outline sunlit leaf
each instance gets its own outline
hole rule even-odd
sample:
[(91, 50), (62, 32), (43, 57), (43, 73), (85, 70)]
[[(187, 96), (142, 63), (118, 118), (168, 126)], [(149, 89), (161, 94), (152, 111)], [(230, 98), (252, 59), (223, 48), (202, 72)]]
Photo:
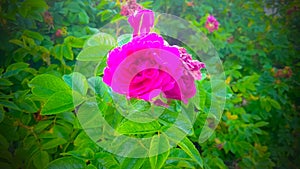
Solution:
[(70, 91), (70, 89), (66, 83), (60, 78), (56, 76), (48, 74), (43, 74), (38, 76), (37, 76), (31, 80), (28, 84), (28, 85), (31, 89), (33, 94), (42, 98), (48, 98), (56, 92), (63, 91)]
[(45, 104), (42, 109), (41, 112), (42, 115), (49, 115), (61, 113), (68, 111), (74, 110), (76, 106), (83, 102), (84, 100), (81, 95), (76, 92), (64, 91), (59, 91), (61, 92), (57, 92), (52, 95)]
[(49, 164), (47, 167), (49, 169), (83, 169), (86, 165), (84, 161), (82, 160), (77, 159), (73, 157), (61, 157), (63, 158), (59, 158), (55, 160), (50, 163)]

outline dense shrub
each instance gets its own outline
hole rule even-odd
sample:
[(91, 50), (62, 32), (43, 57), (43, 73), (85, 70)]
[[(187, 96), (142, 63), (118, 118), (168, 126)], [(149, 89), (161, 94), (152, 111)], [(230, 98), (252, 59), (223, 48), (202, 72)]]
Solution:
[[(253, 168), (299, 168), (299, 143), (300, 131), (299, 106), (300, 52), (299, 33), (300, 3), (296, 1), (257, 1), (197, 0), (191, 1), (179, 0), (175, 2), (170, 0), (143, 0), (140, 4), (155, 11), (172, 14), (188, 20), (206, 35), (215, 47), (222, 61), (226, 77), (227, 92), (225, 109), (221, 120), (212, 136), (205, 143), (198, 143), (198, 138), (201, 131), (201, 125), (206, 119), (206, 110), (201, 110), (192, 131), (178, 146), (163, 154), (150, 158), (125, 158), (107, 152), (93, 142), (82, 129), (75, 112), (79, 109), (82, 102), (74, 103), (78, 107), (73, 107), (74, 90), (83, 101), (91, 90), (91, 79), (78, 73), (73, 73), (76, 61), (82, 59), (79, 54), (85, 46), (88, 39), (98, 32), (102, 26), (125, 18), (119, 14), (121, 1), (99, 0), (53, 0), (1, 0), (0, 5), (0, 38), (1, 61), (0, 76), (0, 168), (86, 168)], [(102, 92), (98, 93), (97, 98), (105, 111), (105, 118), (116, 128), (122, 124), (123, 130), (130, 130), (130, 124), (124, 122), (124, 118), (113, 109), (108, 88), (99, 83)], [(211, 32), (205, 27), (206, 19), (211, 13), (220, 23), (218, 30)], [(209, 73), (205, 79), (198, 83), (199, 89), (209, 97), (210, 91)], [(102, 52), (114, 46), (115, 39), (103, 35), (108, 47), (94, 50)], [(165, 116), (161, 118), (169, 122), (173, 120), (173, 112), (165, 112)], [(105, 65), (101, 64), (95, 73), (100, 79)], [(73, 78), (80, 79), (78, 84), (72, 85)], [(202, 104), (209, 105), (208, 101)], [(140, 134), (138, 130), (134, 134)]]

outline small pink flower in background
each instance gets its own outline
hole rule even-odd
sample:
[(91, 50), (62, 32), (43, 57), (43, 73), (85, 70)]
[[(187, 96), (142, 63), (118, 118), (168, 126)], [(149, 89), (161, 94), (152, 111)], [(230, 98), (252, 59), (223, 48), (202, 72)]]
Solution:
[(137, 3), (136, 4), (136, 0), (129, 0), (122, 2), (124, 3), (121, 7), (121, 9), (120, 14), (124, 16), (129, 16), (134, 14), (134, 13), (143, 9), (143, 7)]
[(124, 16), (128, 16), (130, 13), (129, 7), (126, 5), (122, 6), (121, 9), (120, 14)]
[(215, 17), (211, 15), (210, 14), (207, 18), (205, 25), (206, 28), (211, 32), (216, 31), (214, 30), (218, 30), (219, 27), (219, 23)]

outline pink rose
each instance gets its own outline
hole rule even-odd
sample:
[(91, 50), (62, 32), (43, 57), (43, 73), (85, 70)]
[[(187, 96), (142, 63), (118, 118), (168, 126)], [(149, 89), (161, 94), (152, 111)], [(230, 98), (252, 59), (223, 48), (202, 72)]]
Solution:
[(187, 103), (189, 98), (193, 97), (196, 93), (196, 89), (194, 81), (202, 79), (200, 69), (206, 66), (202, 63), (192, 59), (191, 55), (187, 53), (184, 48), (176, 46), (169, 46), (159, 34), (149, 32), (154, 23), (154, 13), (150, 10), (140, 10), (129, 16), (128, 21), (134, 30), (133, 33), (133, 39), (125, 45), (116, 48), (110, 51), (108, 55), (107, 66), (104, 71), (103, 81), (112, 88), (114, 92), (125, 95), (129, 98), (135, 98), (142, 99), (146, 101), (152, 101), (157, 104), (165, 106), (166, 105), (159, 100), (152, 100), (161, 94), (164, 98), (181, 100), (185, 103)]
[(165, 45), (162, 37), (155, 33), (151, 33), (144, 36), (137, 36), (130, 42), (121, 47), (117, 47), (108, 54), (107, 66), (104, 71), (103, 81), (112, 88), (113, 91), (125, 95), (129, 98), (137, 98), (152, 102), (152, 99), (160, 94), (162, 94), (165, 98), (181, 100), (187, 104), (188, 99), (195, 95), (196, 89), (193, 77), (185, 67), (180, 57), (180, 52), (177, 47)]

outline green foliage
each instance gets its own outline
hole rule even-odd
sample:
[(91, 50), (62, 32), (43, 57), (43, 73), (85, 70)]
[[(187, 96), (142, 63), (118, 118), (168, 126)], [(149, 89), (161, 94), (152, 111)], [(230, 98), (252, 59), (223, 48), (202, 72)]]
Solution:
[[(107, 52), (113, 48), (125, 44), (132, 39), (129, 33), (114, 37), (100, 31), (100, 27), (124, 18), (120, 16), (120, 3), (108, 0), (67, 0), (63, 1), (31, 0), (1, 0), (0, 5), (0, 53), (0, 168), (92, 168), (207, 168), (297, 168), (299, 164), (299, 133), (300, 129), (299, 106), (299, 59), (299, 14), (300, 4), (296, 1), (230, 1), (225, 0), (211, 1), (189, 1), (179, 0), (175, 3), (170, 0), (142, 0), (141, 4), (154, 10), (179, 16), (191, 22), (209, 38), (216, 48), (222, 60), (226, 76), (227, 89), (225, 110), (213, 135), (205, 143), (200, 143), (198, 139), (205, 123), (209, 123), (208, 131), (214, 125), (207, 116), (211, 103), (211, 92), (210, 75), (203, 72), (204, 80), (197, 81), (200, 103), (196, 107), (200, 113), (191, 127), (191, 118), (188, 114), (176, 122), (181, 107), (176, 101), (160, 115), (145, 113), (141, 115), (137, 113), (150, 109), (150, 103), (131, 99), (131, 107), (122, 114), (114, 106), (112, 97), (116, 97), (103, 82), (101, 77), (105, 66)], [(159, 135), (150, 139), (150, 155), (172, 145), (171, 149), (160, 154), (144, 158), (135, 158), (121, 157), (107, 151), (97, 145), (82, 128), (77, 115), (83, 111), (90, 112), (91, 99), (97, 100), (98, 108), (109, 125), (122, 134), (136, 138), (149, 138), (154, 135)], [(163, 132), (175, 124), (180, 127), (180, 132), (188, 135), (179, 142), (171, 139)], [(208, 14), (214, 15), (220, 23), (220, 29), (211, 33), (204, 27)], [(156, 120), (146, 123), (141, 123), (125, 118), (124, 115), (129, 118), (137, 115), (141, 118), (150, 120), (155, 116)], [(86, 65), (86, 70), (74, 70), (76, 61)], [(127, 140), (115, 140), (120, 148)], [(95, 122), (93, 116), (87, 116), (86, 122)], [(88, 63), (95, 63), (97, 70), (93, 70), (93, 65)], [(121, 34), (123, 28), (116, 26)], [(125, 108), (130, 102), (124, 102)]]
[(47, 99), (57, 92), (67, 91), (69, 90), (70, 92), (70, 89), (64, 81), (60, 78), (53, 75), (48, 74), (45, 74), (37, 76), (31, 80), (28, 84), (28, 85), (31, 89), (32, 92), (35, 96)]

